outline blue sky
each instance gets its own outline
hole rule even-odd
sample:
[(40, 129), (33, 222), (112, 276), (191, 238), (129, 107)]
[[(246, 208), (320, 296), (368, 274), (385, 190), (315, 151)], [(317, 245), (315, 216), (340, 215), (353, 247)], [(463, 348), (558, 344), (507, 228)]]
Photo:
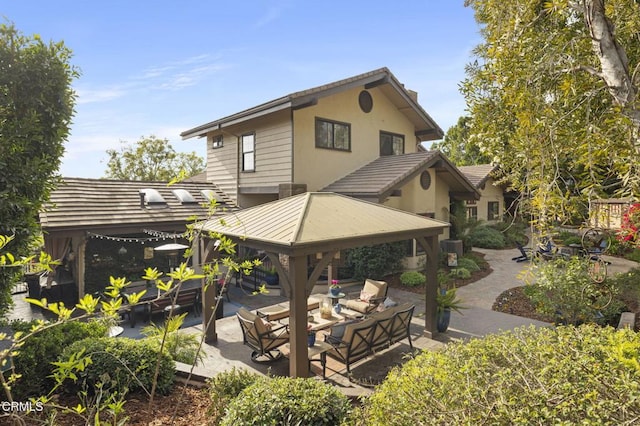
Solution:
[(316, 2), (298, 0), (242, 1), (82, 1), (0, 0), (0, 15), (14, 24), (24, 35), (39, 34), (44, 40), (63, 41), (73, 52), (72, 64), (80, 68), (81, 76), (73, 84), (78, 96), (75, 116), (60, 172), (63, 176), (97, 178), (105, 176), (107, 149), (119, 149), (122, 142), (135, 143), (143, 136), (153, 135), (168, 139), (177, 151), (194, 151), (205, 157), (205, 142), (201, 139), (180, 140), (180, 133), (196, 126), (285, 95), (387, 66), (405, 86), (419, 93), (419, 102), (445, 132), (465, 112), (465, 102), (458, 90), (471, 50), (480, 40), (472, 9), (463, 7), (463, 0), (343, 1), (328, 0)]

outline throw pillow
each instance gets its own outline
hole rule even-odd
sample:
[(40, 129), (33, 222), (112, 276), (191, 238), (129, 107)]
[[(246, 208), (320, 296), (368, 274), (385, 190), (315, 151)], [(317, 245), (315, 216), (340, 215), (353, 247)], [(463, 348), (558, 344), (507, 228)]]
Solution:
[(370, 293), (364, 292), (366, 291), (361, 291), (360, 294), (360, 300), (368, 303), (374, 295)]
[(385, 308), (387, 308), (394, 307), (398, 305), (395, 301), (388, 297), (384, 300), (383, 304)]

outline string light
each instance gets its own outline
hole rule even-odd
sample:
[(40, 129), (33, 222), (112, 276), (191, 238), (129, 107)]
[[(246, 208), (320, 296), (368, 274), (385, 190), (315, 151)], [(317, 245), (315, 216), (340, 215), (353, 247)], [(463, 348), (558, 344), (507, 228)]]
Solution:
[[(144, 238), (120, 237), (98, 234), (88, 232), (87, 236), (91, 238), (100, 239), (111, 241), (125, 242), (132, 243), (139, 243), (144, 244), (147, 242), (157, 242), (162, 241), (171, 240), (175, 239), (172, 233), (165, 236), (160, 236), (160, 235), (152, 237)], [(174, 234), (178, 237), (181, 234)]]

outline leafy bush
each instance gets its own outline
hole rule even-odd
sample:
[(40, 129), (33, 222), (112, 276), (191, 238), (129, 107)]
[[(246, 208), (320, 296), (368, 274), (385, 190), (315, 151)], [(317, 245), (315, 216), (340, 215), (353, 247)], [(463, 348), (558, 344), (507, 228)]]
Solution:
[[(588, 273), (588, 260), (578, 257), (558, 258), (551, 261), (537, 263), (533, 271), (536, 281), (528, 288), (526, 292), (539, 312), (552, 316), (557, 315), (559, 322), (566, 324), (577, 324), (593, 321), (599, 318), (611, 319), (619, 313), (621, 307), (619, 302), (609, 303), (605, 308), (599, 308), (606, 303), (601, 300), (591, 300), (583, 295), (588, 294), (594, 294), (596, 287), (603, 284), (594, 283)], [(609, 281), (607, 284), (616, 296), (617, 288), (614, 281)]]
[(426, 280), (425, 275), (417, 271), (408, 271), (401, 274), (400, 279), (402, 285), (409, 287), (416, 287), (425, 284)]
[(588, 424), (632, 424), (640, 415), (640, 389), (637, 384), (640, 377), (640, 335), (631, 331), (585, 325), (580, 327), (537, 328), (529, 327), (472, 340), (465, 344), (450, 344), (440, 351), (427, 351), (392, 371), (366, 402), (361, 418), (369, 425), (447, 424)]
[(207, 412), (211, 417), (211, 424), (219, 424), (224, 414), (225, 407), (243, 391), (247, 387), (253, 384), (263, 377), (255, 373), (233, 367), (231, 370), (220, 373), (208, 381), (209, 395), (211, 399), (211, 404)]
[(379, 245), (354, 248), (347, 251), (346, 258), (346, 263), (349, 268), (353, 268), (353, 278), (360, 279), (370, 278), (375, 279), (381, 279), (386, 275), (400, 270), (402, 261), (406, 254), (406, 242), (397, 242), (395, 243), (388, 243)]
[(499, 222), (493, 223), (488, 226), (500, 232), (504, 236), (505, 242), (505, 247), (515, 247), (517, 242), (524, 245), (529, 241), (525, 231), (525, 226), (523, 223), (510, 221), (503, 221)]
[[(84, 349), (86, 355), (91, 357), (92, 363), (83, 372), (77, 373), (79, 380), (68, 388), (73, 392), (85, 389), (95, 389), (97, 384), (102, 383), (104, 390), (108, 393), (114, 393), (125, 394), (143, 387), (149, 391), (152, 385), (158, 356), (157, 350), (154, 344), (145, 339), (141, 340), (120, 337), (114, 338), (87, 339), (76, 342), (64, 350), (60, 359), (62, 361), (69, 359), (71, 355)], [(156, 390), (161, 394), (167, 394), (172, 388), (175, 378), (175, 366), (171, 357), (165, 351), (160, 358), (160, 366)]]
[(228, 405), (226, 414), (221, 424), (226, 425), (331, 425), (339, 424), (348, 414), (350, 410), (350, 404), (346, 396), (332, 386), (312, 379), (300, 378), (276, 377), (278, 378), (264, 378), (247, 387)]
[(470, 272), (476, 272), (481, 270), (481, 269), (478, 265), (472, 258), (468, 257), (464, 256), (466, 257), (459, 258), (457, 262), (458, 264), (458, 268), (463, 268)]
[[(26, 398), (45, 394), (54, 385), (50, 376), (53, 371), (52, 362), (57, 361), (64, 348), (75, 342), (88, 338), (97, 338), (105, 336), (107, 331), (107, 326), (98, 321), (82, 322), (74, 321), (57, 325), (40, 331), (26, 339), (25, 343), (19, 350), (19, 354), (13, 358), (15, 371), (23, 376), (15, 384), (12, 390), (14, 398), (25, 400)], [(11, 322), (10, 326), (14, 332), (21, 332), (28, 334), (37, 321), (24, 321), (18, 320)]]
[(159, 350), (165, 330), (167, 330), (165, 340), (164, 347), (173, 360), (188, 364), (195, 364), (202, 361), (203, 356), (200, 352), (200, 340), (198, 335), (185, 332), (180, 330), (185, 318), (189, 313), (186, 312), (182, 314), (173, 316), (162, 326), (158, 326), (153, 323), (142, 328), (141, 332), (154, 347)]
[(471, 244), (475, 247), (493, 249), (501, 249), (505, 248), (505, 239), (502, 233), (492, 227), (486, 226), (479, 226), (472, 231), (469, 237)]
[(625, 258), (632, 261), (639, 262), (640, 264), (640, 249), (636, 248), (633, 249), (624, 255)]
[(458, 267), (451, 269), (451, 270), (449, 274), (453, 280), (458, 279), (463, 279), (461, 280), (467, 279), (471, 277), (471, 272), (467, 269), (463, 267)]

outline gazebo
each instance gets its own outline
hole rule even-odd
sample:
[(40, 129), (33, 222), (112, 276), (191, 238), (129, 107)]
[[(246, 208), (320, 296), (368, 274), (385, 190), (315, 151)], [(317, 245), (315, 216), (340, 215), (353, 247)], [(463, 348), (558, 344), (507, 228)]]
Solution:
[[(438, 236), (450, 224), (392, 208), (329, 192), (308, 192), (253, 207), (230, 214), (220, 219), (213, 219), (200, 223), (197, 227), (204, 231), (220, 232), (243, 246), (264, 251), (278, 271), (282, 288), (290, 303), (290, 377), (308, 377), (307, 314), (307, 300), (322, 271), (340, 250), (357, 247), (414, 239), (421, 245), (427, 256), (425, 267), (427, 294), (426, 300), (425, 335), (432, 338), (436, 331), (436, 312), (438, 245)], [(216, 341), (215, 321), (205, 330), (207, 342)], [(212, 292), (206, 292), (204, 312), (211, 312), (214, 301)], [(309, 276), (308, 271), (308, 259), (311, 255), (321, 258)], [(207, 241), (202, 257), (206, 260), (216, 241)], [(203, 326), (207, 328), (207, 315), (203, 315)]]

